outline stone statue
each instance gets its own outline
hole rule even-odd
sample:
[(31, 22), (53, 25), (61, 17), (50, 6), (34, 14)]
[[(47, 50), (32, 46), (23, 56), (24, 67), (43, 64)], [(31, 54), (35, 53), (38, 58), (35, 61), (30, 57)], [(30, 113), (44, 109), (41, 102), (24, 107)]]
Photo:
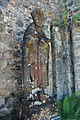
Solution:
[(48, 82), (48, 70), (49, 54), (49, 43), (48, 45), (49, 40), (46, 36), (41, 27), (42, 25), (43, 18), (44, 16), (43, 12), (40, 8), (36, 8), (32, 11), (31, 15), (33, 20), (33, 23), (30, 24), (26, 30), (24, 34), (23, 41), (23, 45), (22, 56), (23, 54), (22, 60), (23, 76), (23, 83), (28, 84), (28, 83), (35, 84), (32, 86), (37, 87), (42, 84), (42, 85), (46, 85)]

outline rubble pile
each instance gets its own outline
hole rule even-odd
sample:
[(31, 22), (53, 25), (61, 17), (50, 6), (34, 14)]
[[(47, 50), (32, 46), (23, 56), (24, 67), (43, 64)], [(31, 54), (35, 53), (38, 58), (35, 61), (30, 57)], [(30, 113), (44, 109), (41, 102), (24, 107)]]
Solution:
[(40, 120), (44, 119), (42, 120), (47, 120), (47, 118), (50, 119), (52, 115), (58, 114), (58, 107), (57, 103), (55, 103), (53, 98), (47, 95), (46, 90), (47, 89), (45, 89), (41, 86), (39, 87), (30, 89), (29, 91), (23, 93), (25, 94), (20, 96), (20, 100), (18, 101), (20, 101), (19, 108), (19, 118), (20, 120), (25, 119), (23, 120), (27, 119), (36, 120), (40, 119)]
[(26, 100), (32, 102), (33, 105), (40, 105), (44, 103), (46, 103), (49, 98), (49, 97), (45, 92), (43, 88), (38, 88), (40, 87), (36, 88), (35, 88), (31, 90), (29, 95), (28, 95)]

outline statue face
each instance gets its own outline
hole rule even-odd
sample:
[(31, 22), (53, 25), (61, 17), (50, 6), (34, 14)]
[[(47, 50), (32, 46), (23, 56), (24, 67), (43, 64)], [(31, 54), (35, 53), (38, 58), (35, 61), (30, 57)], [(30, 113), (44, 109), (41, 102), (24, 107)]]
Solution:
[(34, 24), (38, 26), (41, 26), (43, 19), (44, 15), (42, 10), (39, 8), (37, 8), (33, 10), (31, 14), (31, 15), (33, 19)]

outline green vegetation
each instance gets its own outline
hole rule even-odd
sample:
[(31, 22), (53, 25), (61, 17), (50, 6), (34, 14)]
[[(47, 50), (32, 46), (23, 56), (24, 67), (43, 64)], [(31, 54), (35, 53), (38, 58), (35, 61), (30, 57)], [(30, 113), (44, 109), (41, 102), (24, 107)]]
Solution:
[(63, 3), (67, 2), (65, 1), (67, 0), (63, 0)]
[(61, 119), (62, 120), (80, 120), (80, 92), (75, 92), (77, 93), (72, 94), (72, 96), (65, 96), (65, 97), (62, 102), (58, 100), (54, 100), (58, 103), (58, 114), (60, 115)]
[(77, 14), (73, 16), (73, 21), (76, 22), (78, 20), (80, 20), (80, 12), (78, 13)]
[(68, 24), (67, 23), (66, 14), (65, 4), (64, 6), (64, 17), (63, 15), (64, 25)]

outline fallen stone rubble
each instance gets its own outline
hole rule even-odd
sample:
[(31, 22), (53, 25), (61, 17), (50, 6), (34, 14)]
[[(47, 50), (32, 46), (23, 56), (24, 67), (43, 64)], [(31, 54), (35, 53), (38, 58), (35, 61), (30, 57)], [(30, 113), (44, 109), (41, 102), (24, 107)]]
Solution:
[[(9, 115), (11, 118), (10, 120), (15, 120), (13, 119), (18, 120), (18, 119), (21, 120), (60, 120), (60, 118), (58, 115), (58, 106), (56, 102), (55, 104), (53, 97), (48, 96), (43, 88), (41, 88), (37, 87), (39, 88), (35, 88), (28, 90), (30, 91), (25, 92), (27, 91), (23, 90), (25, 88), (20, 88), (18, 92), (14, 94), (16, 94), (17, 95), (12, 94), (12, 95), (5, 99), (5, 104), (0, 107), (0, 114), (1, 120), (7, 120), (7, 117), (2, 117), (5, 116), (7, 115), (9, 120)], [(12, 117), (16, 116), (15, 117), (15, 118)], [(6, 118), (4, 119), (1, 118)], [(58, 117), (59, 119), (57, 119)]]
[(30, 93), (25, 94), (23, 98), (22, 98), (20, 110), (20, 114), (19, 115), (20, 119), (24, 119), (24, 120), (28, 119), (33, 120), (51, 120), (49, 119), (56, 120), (58, 119), (53, 119), (52, 118), (53, 114), (55, 117), (53, 118), (58, 118), (58, 106), (56, 102), (55, 104), (53, 97), (51, 97), (46, 94), (44, 89), (42, 88), (33, 88), (33, 89), (28, 92)]

